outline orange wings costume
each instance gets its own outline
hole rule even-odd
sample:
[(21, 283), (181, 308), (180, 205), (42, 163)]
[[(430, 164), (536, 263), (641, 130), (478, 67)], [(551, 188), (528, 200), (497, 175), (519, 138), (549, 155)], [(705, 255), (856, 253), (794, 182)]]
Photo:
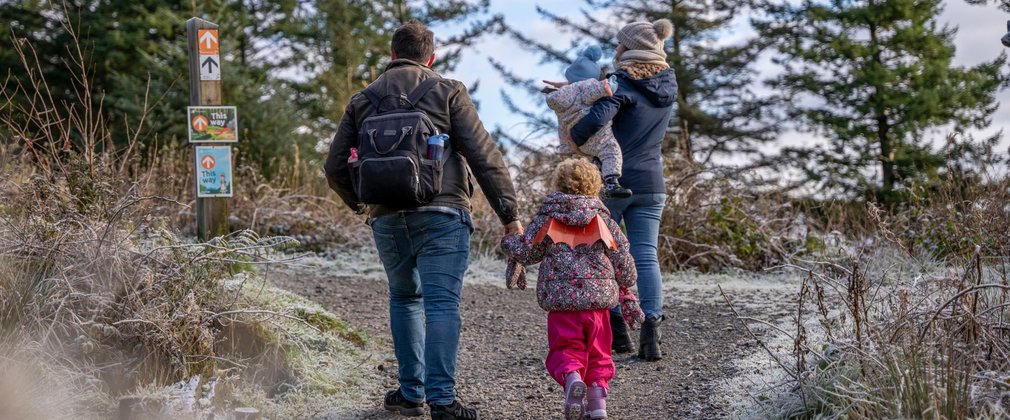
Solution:
[(603, 241), (604, 245), (617, 251), (618, 247), (616, 242), (602, 217), (597, 214), (586, 226), (573, 226), (564, 224), (553, 218), (549, 219), (540, 230), (534, 240), (534, 243), (539, 243), (546, 238), (550, 238), (555, 243), (564, 243), (569, 245), (573, 249), (579, 245), (592, 245), (599, 241)]

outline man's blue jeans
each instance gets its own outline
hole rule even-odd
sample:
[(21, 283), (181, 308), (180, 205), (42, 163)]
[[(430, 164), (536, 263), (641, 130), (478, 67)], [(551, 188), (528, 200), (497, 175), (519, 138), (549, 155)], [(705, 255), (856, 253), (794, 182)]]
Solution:
[[(632, 197), (621, 199), (609, 199), (604, 202), (611, 213), (611, 217), (618, 223), (624, 222), (630, 244), (630, 250), (636, 265), (638, 276), (637, 284), (641, 308), (647, 317), (661, 317), (663, 313), (663, 298), (662, 281), (658, 259), (658, 240), (660, 224), (667, 194), (643, 194), (635, 193)], [(620, 315), (620, 305), (611, 310)]]
[(390, 323), (395, 354), (399, 365), (399, 382), (404, 398), (416, 402), (426, 401), (430, 404), (451, 404), (455, 399), (455, 371), (461, 323), (460, 306), (463, 275), (467, 269), (472, 221), (468, 213), (458, 210), (456, 214), (434, 211), (403, 212), (377, 217), (370, 221), (376, 246), (388, 278), (390, 302)]

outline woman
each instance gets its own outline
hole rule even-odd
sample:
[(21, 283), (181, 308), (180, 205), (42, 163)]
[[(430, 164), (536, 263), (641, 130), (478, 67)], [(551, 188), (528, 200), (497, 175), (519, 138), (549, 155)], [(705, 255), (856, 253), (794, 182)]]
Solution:
[[(613, 217), (619, 224), (623, 219), (631, 246), (631, 253), (637, 266), (640, 303), (646, 317), (640, 332), (639, 357), (648, 361), (654, 361), (662, 358), (659, 327), (664, 318), (662, 288), (657, 252), (660, 222), (666, 198), (661, 148), (677, 95), (677, 85), (674, 72), (669, 67), (663, 47), (664, 41), (672, 34), (673, 24), (665, 18), (654, 22), (634, 22), (623, 27), (617, 34), (618, 45), (614, 61), (615, 73), (619, 86), (615, 94), (597, 101), (588, 114), (571, 129), (572, 141), (581, 146), (608, 122), (612, 121), (613, 131), (623, 153), (624, 167), (619, 183), (633, 192), (633, 197), (609, 199), (605, 202)], [(618, 306), (611, 310), (610, 319), (613, 332), (613, 351), (620, 353), (632, 351), (631, 339)]]

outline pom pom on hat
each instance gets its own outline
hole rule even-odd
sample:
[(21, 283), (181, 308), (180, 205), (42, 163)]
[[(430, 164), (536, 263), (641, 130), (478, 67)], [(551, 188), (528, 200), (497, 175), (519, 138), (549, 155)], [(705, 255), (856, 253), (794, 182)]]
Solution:
[(672, 22), (668, 19), (663, 18), (653, 22), (653, 26), (656, 33), (660, 41), (661, 42), (666, 39), (672, 36), (673, 30), (673, 26)]
[(629, 50), (663, 50), (663, 41), (671, 36), (673, 31), (673, 25), (671, 21), (667, 19), (660, 19), (651, 23), (647, 22), (634, 22), (626, 25), (618, 32), (617, 37), (620, 44), (625, 46)]
[(585, 57), (590, 60), (594, 62), (599, 61), (602, 57), (602, 50), (600, 46), (596, 45), (590, 45), (583, 50), (579, 55), (581, 57)]

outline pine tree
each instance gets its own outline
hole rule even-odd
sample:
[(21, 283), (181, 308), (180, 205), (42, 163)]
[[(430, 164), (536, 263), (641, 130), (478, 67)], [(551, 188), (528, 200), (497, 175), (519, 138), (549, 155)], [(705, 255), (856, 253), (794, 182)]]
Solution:
[(309, 75), (309, 79), (293, 81), (292, 85), (298, 91), (297, 104), (308, 112), (312, 130), (322, 136), (331, 136), (349, 98), (377, 77), (389, 61), (389, 43), (396, 26), (416, 18), (432, 27), (447, 22), (471, 22), (470, 28), (456, 37), (441, 37), (436, 27), (436, 70), (449, 70), (458, 60), (461, 49), (466, 48), (478, 37), (494, 28), (500, 17), (482, 17), (488, 7), (488, 0), (405, 1), (400, 0), (369, 1), (365, 0), (315, 0), (312, 6), (298, 16), (298, 21), (288, 34), (293, 52), (301, 71)]
[[(488, 8), (488, 0), (461, 1), (269, 0), (106, 0), (55, 2), (44, 0), (16, 0), (0, 3), (0, 43), (8, 43), (15, 36), (34, 48), (57, 103), (77, 104), (83, 93), (75, 89), (75, 69), (66, 66), (67, 47), (73, 43), (71, 28), (78, 34), (89, 70), (90, 97), (114, 130), (113, 147), (124, 147), (127, 124), (134, 130), (146, 108), (145, 131), (137, 137), (162, 147), (175, 139), (175, 146), (187, 143), (185, 113), (189, 100), (185, 21), (194, 15), (217, 23), (221, 29), (224, 103), (238, 106), (242, 143), (238, 148), (237, 164), (251, 166), (270, 179), (299, 159), (309, 165), (317, 142), (332, 135), (332, 128), (340, 117), (348, 98), (376, 77), (388, 60), (391, 32), (402, 22), (415, 17), (430, 23), (449, 22), (471, 22), (469, 29), (455, 37), (439, 39), (438, 69), (449, 69), (458, 59), (460, 50), (494, 26), (499, 18), (479, 16)], [(0, 68), (12, 78), (7, 89), (27, 80), (13, 48), (0, 48)], [(21, 94), (14, 100), (30, 101)]]
[(950, 156), (940, 153), (931, 146), (926, 135), (930, 130), (951, 124), (957, 129), (983, 128), (989, 125), (991, 116), (997, 107), (994, 94), (1007, 77), (1000, 69), (1006, 62), (1005, 56), (971, 68), (952, 66), (954, 29), (936, 23), (942, 5), (939, 0), (843, 0), (821, 1), (806, 0), (802, 4), (768, 6), (772, 19), (754, 23), (764, 38), (778, 40), (778, 63), (785, 71), (768, 83), (789, 95), (792, 115), (828, 138), (828, 146), (802, 146), (786, 149), (783, 155), (795, 158), (808, 178), (829, 193), (839, 192), (891, 202), (900, 198), (895, 189), (917, 180), (935, 178)]
[(1010, 12), (1010, 0), (965, 0), (967, 4), (980, 5), (998, 4), (1000, 9), (1007, 12)]
[[(158, 112), (167, 110), (163, 105), (180, 103), (186, 92), (173, 96), (173, 86), (186, 84), (177, 80), (186, 68), (184, 42), (174, 45), (185, 21), (180, 16), (187, 3), (181, 0), (167, 1), (139, 0), (105, 0), (89, 2), (52, 2), (41, 0), (17, 0), (0, 3), (0, 45), (9, 45), (13, 37), (26, 48), (30, 46), (40, 62), (42, 72), (56, 103), (77, 104), (86, 96), (74, 87), (82, 76), (75, 65), (70, 64), (70, 56), (78, 54), (74, 43), (79, 43), (87, 73), (93, 109), (102, 110), (106, 121), (115, 128), (111, 145), (120, 146), (127, 140), (126, 126), (136, 130), (146, 102), (155, 110), (146, 120), (148, 133), (182, 132), (185, 118)], [(29, 83), (27, 73), (12, 47), (0, 48), (0, 68), (10, 72), (10, 87), (20, 83)], [(16, 100), (29, 100), (19, 96)]]
[[(624, 23), (643, 20), (652, 21), (666, 17), (674, 23), (674, 35), (667, 44), (668, 62), (676, 73), (679, 89), (676, 113), (672, 119), (665, 150), (677, 152), (687, 159), (708, 163), (716, 156), (737, 158), (746, 155), (756, 155), (760, 145), (774, 139), (776, 132), (775, 125), (768, 122), (768, 99), (756, 96), (752, 89), (755, 74), (752, 66), (767, 43), (756, 37), (731, 45), (717, 43), (718, 37), (726, 32), (733, 23), (734, 17), (746, 10), (750, 1), (697, 1), (670, 0), (650, 2), (641, 1), (589, 0), (579, 23), (574, 17), (555, 14), (538, 7), (539, 14), (559, 27), (580, 37), (572, 47), (582, 47), (589, 43), (598, 43), (612, 51), (616, 48), (615, 35)], [(523, 45), (542, 56), (544, 62), (568, 63), (572, 54), (570, 50), (534, 40), (511, 28), (507, 31)], [(539, 97), (538, 78), (521, 78), (500, 62), (491, 61), (508, 80), (521, 87), (529, 94)], [(543, 108), (536, 113), (513, 107), (513, 111), (525, 116), (538, 128), (554, 125), (553, 119)], [(511, 103), (512, 99), (506, 94), (506, 102)]]

